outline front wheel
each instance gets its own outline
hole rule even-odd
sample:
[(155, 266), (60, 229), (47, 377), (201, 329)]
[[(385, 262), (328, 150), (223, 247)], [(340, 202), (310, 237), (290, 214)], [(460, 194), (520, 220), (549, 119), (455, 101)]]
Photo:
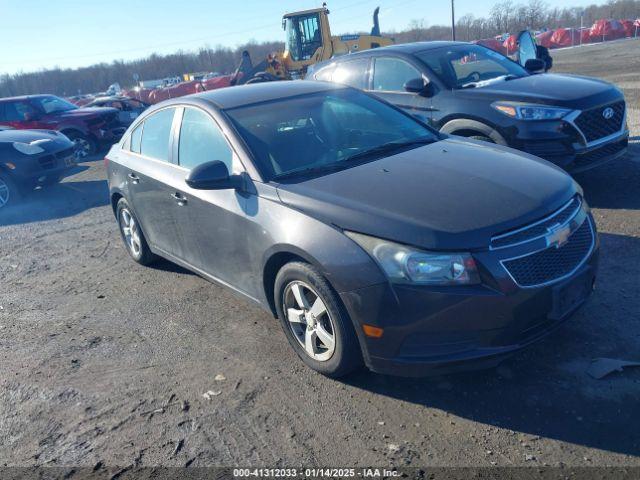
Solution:
[(352, 323), (337, 295), (327, 281), (315, 267), (301, 262), (292, 262), (285, 265), (277, 274), (274, 291), (277, 313), (289, 342), (303, 362), (318, 372), (331, 377), (338, 377), (346, 375), (361, 366), (362, 362), (361, 352)]
[(74, 143), (76, 155), (77, 159), (83, 159), (95, 153), (97, 149), (95, 141), (89, 137), (79, 132), (66, 132), (66, 136)]
[(17, 186), (7, 175), (0, 172), (0, 209), (7, 207), (12, 206), (17, 204), (21, 196), (21, 192)]
[(133, 213), (125, 198), (121, 198), (117, 204), (116, 213), (121, 236), (130, 255), (136, 262), (142, 265), (148, 265), (152, 263), (156, 260), (156, 256), (152, 252), (149, 247), (142, 231), (140, 228), (138, 220)]

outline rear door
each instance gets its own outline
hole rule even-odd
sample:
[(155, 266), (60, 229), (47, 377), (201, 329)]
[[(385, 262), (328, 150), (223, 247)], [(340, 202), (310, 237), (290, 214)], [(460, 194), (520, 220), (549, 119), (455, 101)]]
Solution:
[(380, 56), (374, 58), (372, 69), (370, 88), (371, 93), (401, 108), (425, 123), (431, 124), (432, 99), (417, 93), (407, 92), (404, 88), (405, 83), (416, 78), (424, 78), (425, 76), (416, 66), (404, 59), (390, 56)]
[(184, 205), (177, 193), (177, 186), (184, 181), (184, 170), (174, 163), (172, 153), (174, 123), (181, 108), (171, 107), (157, 111), (150, 116), (132, 132), (130, 141), (125, 142), (131, 146), (123, 163), (126, 169), (128, 198), (137, 216), (147, 240), (154, 249), (181, 259), (185, 258), (184, 243), (180, 229), (179, 220)]

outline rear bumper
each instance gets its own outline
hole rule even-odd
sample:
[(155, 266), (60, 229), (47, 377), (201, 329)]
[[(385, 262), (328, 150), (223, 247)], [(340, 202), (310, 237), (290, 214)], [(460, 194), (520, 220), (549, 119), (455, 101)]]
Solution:
[[(583, 265), (569, 278), (561, 282), (538, 288), (519, 288), (505, 284), (510, 281), (504, 277), (497, 281), (506, 287), (497, 289), (484, 286), (466, 287), (452, 289), (403, 286), (380, 284), (340, 295), (355, 324), (367, 368), (379, 373), (406, 376), (424, 376), (492, 367), (512, 354), (549, 334), (568, 319), (583, 303), (577, 304), (560, 316), (554, 315), (554, 293), (577, 279), (589, 286), (594, 286), (598, 260), (597, 246)], [(361, 329), (363, 323), (384, 328), (383, 338), (367, 338)]]

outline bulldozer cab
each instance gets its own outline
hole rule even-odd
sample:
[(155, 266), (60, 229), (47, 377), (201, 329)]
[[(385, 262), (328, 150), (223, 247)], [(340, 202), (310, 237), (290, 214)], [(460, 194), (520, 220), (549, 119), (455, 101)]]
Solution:
[(328, 9), (324, 8), (310, 10), (288, 14), (283, 17), (283, 28), (286, 32), (285, 47), (285, 57), (294, 71), (325, 59), (324, 54), (326, 48), (328, 54), (327, 59), (331, 54), (330, 48), (331, 36), (328, 20)]

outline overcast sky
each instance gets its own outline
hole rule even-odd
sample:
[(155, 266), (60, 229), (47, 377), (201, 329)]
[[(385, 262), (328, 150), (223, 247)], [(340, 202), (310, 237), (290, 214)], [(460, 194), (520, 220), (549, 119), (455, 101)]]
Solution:
[[(0, 73), (10, 73), (32, 71), (56, 66), (75, 67), (122, 59), (128, 60), (143, 57), (153, 52), (168, 53), (181, 49), (194, 50), (206, 44), (211, 46), (222, 45), (233, 47), (251, 40), (284, 40), (281, 28), (282, 13), (321, 6), (322, 1), (308, 0), (238, 0), (234, 1), (200, 0), (0, 0), (0, 46)], [(331, 29), (334, 34), (346, 33), (370, 29), (372, 11), (378, 4), (381, 8), (380, 21), (383, 30), (403, 30), (413, 20), (422, 20), (427, 25), (450, 23), (450, 0), (329, 0)], [(456, 13), (459, 17), (469, 12), (479, 17), (487, 15), (495, 0), (456, 0)], [(580, 6), (603, 2), (596, 0), (553, 0), (553, 6)]]

